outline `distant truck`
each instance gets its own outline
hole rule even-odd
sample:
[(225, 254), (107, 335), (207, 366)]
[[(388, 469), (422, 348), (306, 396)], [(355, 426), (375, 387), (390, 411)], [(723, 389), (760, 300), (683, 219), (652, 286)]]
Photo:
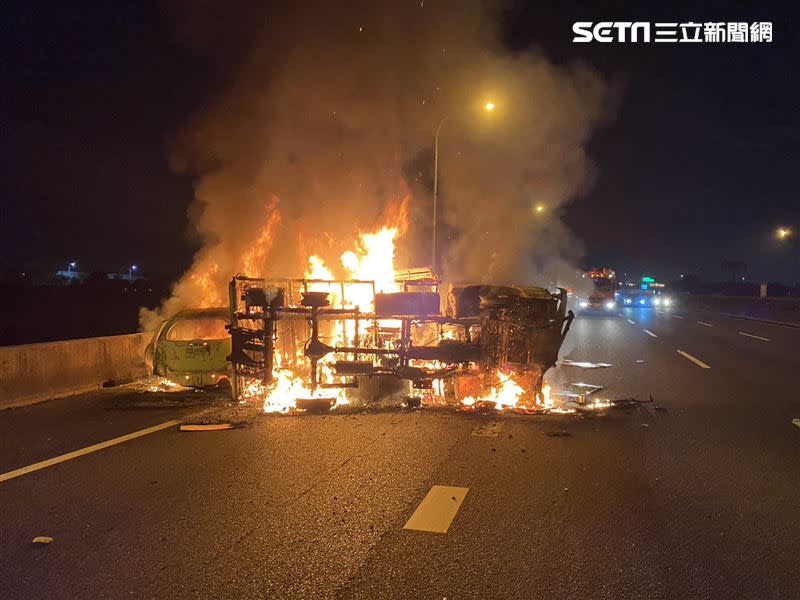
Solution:
[(611, 268), (603, 267), (605, 268), (592, 270), (584, 274), (584, 277), (591, 280), (592, 284), (592, 289), (586, 297), (579, 299), (578, 307), (584, 311), (607, 312), (614, 310), (616, 306), (615, 293), (617, 286), (617, 282), (615, 273)]

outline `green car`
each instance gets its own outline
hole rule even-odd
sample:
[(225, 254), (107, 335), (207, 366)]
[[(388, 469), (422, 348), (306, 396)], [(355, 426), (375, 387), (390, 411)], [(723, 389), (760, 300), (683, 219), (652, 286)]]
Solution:
[(200, 388), (218, 385), (230, 385), (231, 366), (227, 359), (231, 352), (231, 337), (226, 328), (230, 319), (229, 308), (205, 308), (180, 311), (163, 323), (146, 349), (146, 359), (152, 364), (153, 374), (163, 377), (176, 384), (188, 387)]

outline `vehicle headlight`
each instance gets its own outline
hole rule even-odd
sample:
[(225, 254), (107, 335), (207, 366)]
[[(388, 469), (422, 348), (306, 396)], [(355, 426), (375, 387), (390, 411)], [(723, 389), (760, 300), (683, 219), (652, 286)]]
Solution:
[(671, 305), (672, 301), (670, 298), (664, 298), (663, 303), (665, 306)]
[(632, 300), (629, 298), (624, 298), (624, 304), (631, 304)]
[(642, 305), (644, 305), (646, 301), (645, 300), (644, 298), (643, 298), (639, 300), (639, 304)]
[(587, 308), (588, 306), (588, 302), (584, 300), (583, 300), (579, 302), (579, 306), (582, 308)]
[(613, 301), (607, 301), (605, 304), (605, 308), (608, 310), (612, 310), (615, 306), (615, 302)]
[(657, 306), (660, 305), (661, 301), (659, 298), (655, 298), (653, 301), (653, 304)]

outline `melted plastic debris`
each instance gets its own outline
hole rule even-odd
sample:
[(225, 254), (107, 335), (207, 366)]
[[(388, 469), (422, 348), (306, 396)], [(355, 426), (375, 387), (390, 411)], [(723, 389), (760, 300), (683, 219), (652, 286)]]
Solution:
[(559, 366), (563, 366), (581, 368), (587, 369), (606, 368), (613, 366), (613, 365), (609, 363), (597, 362), (598, 363), (583, 361), (574, 361), (567, 359), (561, 359), (558, 364)]

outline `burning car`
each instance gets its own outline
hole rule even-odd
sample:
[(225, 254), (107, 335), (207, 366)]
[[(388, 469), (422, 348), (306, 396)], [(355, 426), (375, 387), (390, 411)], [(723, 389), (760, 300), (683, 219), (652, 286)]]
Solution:
[(231, 317), (228, 308), (202, 308), (181, 311), (163, 322), (145, 351), (146, 360), (152, 365), (153, 374), (164, 378), (172, 382), (187, 387), (200, 388), (230, 383), (230, 364), (227, 358), (231, 352), (231, 338), (227, 329)]

